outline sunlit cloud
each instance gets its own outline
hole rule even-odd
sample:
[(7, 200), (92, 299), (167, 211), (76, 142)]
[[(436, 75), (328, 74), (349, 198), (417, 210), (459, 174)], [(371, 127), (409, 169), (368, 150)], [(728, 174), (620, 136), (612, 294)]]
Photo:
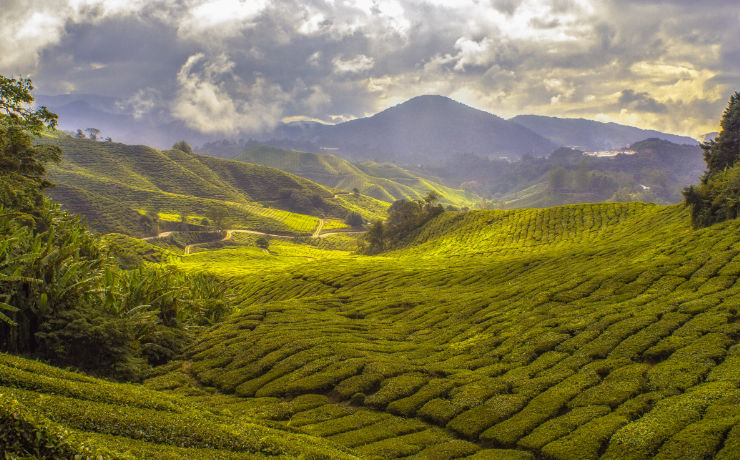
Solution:
[[(164, 113), (199, 130), (235, 135), (269, 127), (287, 117), (303, 117), (332, 121), (370, 114), (420, 94), (442, 94), (504, 117), (528, 113), (558, 116), (596, 118), (695, 136), (713, 130), (731, 91), (740, 87), (740, 4), (733, 0), (714, 0), (711, 6), (681, 1), (555, 0), (79, 0), (6, 0), (0, 13), (0, 74), (32, 76), (39, 91), (53, 93), (73, 91), (114, 95), (133, 117)], [(137, 46), (125, 46), (125, 31), (136, 31)]]

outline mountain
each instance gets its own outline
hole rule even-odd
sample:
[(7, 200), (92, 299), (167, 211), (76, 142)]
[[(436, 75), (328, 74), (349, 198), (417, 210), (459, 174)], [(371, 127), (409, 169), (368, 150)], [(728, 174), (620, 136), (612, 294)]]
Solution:
[(354, 163), (330, 154), (324, 154), (282, 149), (266, 146), (259, 146), (247, 150), (237, 155), (232, 159), (272, 167), (301, 176), (328, 187), (350, 191), (356, 188), (363, 194), (383, 201), (392, 202), (399, 199), (421, 199), (428, 191), (436, 191), (441, 197), (440, 202), (459, 206), (471, 206), (481, 199), (473, 193), (448, 187), (438, 182), (417, 176), (392, 163), (376, 163), (367, 161)]
[(562, 118), (532, 115), (519, 115), (508, 120), (526, 127), (560, 146), (574, 147), (586, 151), (599, 151), (622, 148), (639, 141), (650, 138), (656, 138), (666, 140), (675, 144), (698, 145), (697, 140), (689, 137), (681, 136), (612, 123), (606, 123), (583, 119)]
[(283, 138), (298, 140), (312, 143), (326, 149), (335, 149), (337, 154), (354, 159), (368, 159), (376, 161), (392, 161), (396, 163), (427, 163), (441, 161), (457, 153), (474, 152), (481, 155), (500, 155), (516, 157), (526, 154), (543, 156), (555, 149), (557, 145), (526, 128), (486, 112), (475, 109), (445, 97), (428, 95), (417, 97), (367, 118), (361, 118), (334, 125), (315, 125), (303, 126), (293, 135), (283, 134)]
[(188, 224), (197, 226), (216, 209), (222, 209), (229, 227), (290, 234), (310, 234), (318, 224), (318, 215), (342, 220), (350, 211), (360, 212), (367, 220), (383, 215), (386, 204), (362, 195), (337, 195), (335, 191), (304, 178), (269, 167), (199, 155), (178, 150), (160, 151), (147, 146), (95, 141), (61, 135), (45, 138), (42, 142), (60, 146), (64, 152), (62, 164), (49, 167), (49, 177), (57, 186), (48, 189), (48, 194), (66, 208), (87, 218), (97, 231), (125, 233), (136, 236), (152, 235), (151, 223), (144, 219), (143, 213), (158, 213), (161, 219), (173, 220), (172, 225), (177, 225), (184, 216)]

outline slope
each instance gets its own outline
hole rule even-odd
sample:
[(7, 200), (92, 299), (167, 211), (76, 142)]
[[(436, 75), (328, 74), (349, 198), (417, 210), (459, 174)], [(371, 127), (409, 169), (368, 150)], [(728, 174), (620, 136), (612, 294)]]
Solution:
[[(88, 218), (95, 229), (106, 232), (115, 231), (140, 236), (156, 233), (151, 224), (142, 225), (140, 211), (155, 214), (164, 212), (187, 218), (190, 224), (199, 224), (217, 208), (229, 226), (282, 233), (310, 234), (318, 223), (317, 214), (343, 219), (351, 210), (356, 211), (359, 206), (347, 206), (344, 200), (334, 199), (334, 192), (309, 180), (271, 168), (192, 154), (178, 150), (160, 151), (144, 146), (132, 146), (110, 142), (97, 142), (65, 136), (45, 137), (42, 142), (57, 144), (64, 150), (63, 164), (49, 168), (49, 178), (60, 186), (47, 192), (67, 207)], [(376, 217), (384, 211), (377, 207), (360, 211), (368, 219)]]
[[(420, 458), (453, 458), (477, 453), (483, 458), (611, 458), (736, 458), (740, 453), (740, 289), (740, 221), (731, 221), (693, 232), (684, 208), (631, 203), (566, 206), (541, 210), (446, 212), (418, 231), (403, 249), (370, 258), (339, 253), (326, 260), (315, 254), (286, 269), (255, 261), (252, 270), (233, 274), (232, 283), (241, 293), (243, 310), (202, 336), (187, 354), (189, 374), (199, 386), (218, 388), (232, 401), (240, 396), (249, 413), (354, 448), (359, 454), (382, 459), (416, 455)], [(220, 260), (224, 271), (241, 261), (234, 252)], [(182, 378), (183, 369), (162, 377), (173, 383)], [(210, 253), (211, 270), (219, 266), (220, 252)], [(316, 397), (316, 405), (292, 404)]]
[(0, 354), (0, 437), (5, 455), (15, 459), (17, 454), (25, 458), (73, 458), (170, 459), (195, 458), (244, 459), (276, 457), (282, 458), (303, 455), (313, 458), (357, 458), (345, 450), (341, 450), (321, 439), (298, 434), (284, 429), (277, 429), (244, 417), (229, 415), (227, 411), (214, 411), (204, 406), (190, 403), (175, 395), (146, 389), (140, 385), (118, 384), (59, 369), (26, 359)]
[(460, 206), (471, 206), (481, 199), (472, 193), (450, 188), (438, 183), (412, 174), (402, 168), (390, 163), (381, 164), (370, 162), (353, 163), (330, 154), (319, 154), (266, 146), (259, 146), (247, 150), (237, 155), (232, 159), (272, 167), (306, 178), (328, 187), (350, 191), (356, 188), (363, 194), (383, 201), (390, 202), (400, 199), (419, 199), (432, 190), (440, 194), (442, 203)]
[(510, 119), (510, 120), (531, 130), (561, 146), (569, 146), (588, 151), (598, 151), (622, 148), (639, 141), (651, 138), (656, 138), (679, 144), (698, 145), (697, 141), (689, 137), (670, 134), (623, 125), (611, 122), (607, 123), (583, 119), (562, 118), (532, 115), (520, 115)]

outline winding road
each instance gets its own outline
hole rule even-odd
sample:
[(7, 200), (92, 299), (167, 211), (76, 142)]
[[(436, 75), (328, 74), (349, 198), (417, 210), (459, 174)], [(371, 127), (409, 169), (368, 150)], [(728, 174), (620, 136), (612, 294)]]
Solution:
[[(189, 255), (192, 248), (202, 245), (209, 244), (216, 242), (223, 242), (231, 239), (234, 233), (242, 233), (265, 236), (276, 238), (290, 239), (295, 238), (295, 236), (283, 235), (243, 229), (225, 229), (226, 235), (220, 240), (203, 242), (186, 245), (183, 249), (183, 255)], [(325, 224), (325, 220), (320, 218), (318, 224), (311, 237), (314, 238), (324, 238), (332, 235), (343, 234), (362, 234), (366, 231), (339, 231), (323, 233), (320, 233)], [(162, 232), (155, 236), (142, 238), (141, 240), (146, 241), (170, 236), (177, 231), (165, 231), (167, 232)], [(212, 232), (210, 231), (200, 231), (203, 232)]]

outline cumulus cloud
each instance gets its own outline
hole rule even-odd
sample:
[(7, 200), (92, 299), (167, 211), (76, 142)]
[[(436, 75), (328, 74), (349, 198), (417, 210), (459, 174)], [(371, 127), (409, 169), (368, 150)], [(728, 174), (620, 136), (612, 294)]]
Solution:
[(729, 95), (740, 82), (740, 7), (736, 0), (713, 0), (704, 3), (676, 0), (343, 0), (5, 0), (0, 11), (0, 74), (32, 76), (40, 93), (57, 94), (70, 91), (111, 96), (134, 118), (155, 114), (180, 120), (200, 131), (233, 134), (264, 129), (286, 117), (309, 117), (330, 121), (369, 114), (425, 92), (442, 94), (502, 116), (530, 113), (603, 119), (691, 135), (713, 131)]
[[(232, 135), (244, 132), (255, 132), (273, 127), (281, 119), (281, 106), (288, 97), (278, 86), (260, 78), (250, 85), (243, 82), (231, 72), (236, 65), (223, 54), (208, 61), (202, 52), (189, 57), (177, 75), (178, 90), (172, 106), (172, 114), (190, 127), (206, 133), (220, 133)], [(232, 98), (231, 93), (239, 94), (239, 98)], [(229, 91), (229, 83), (233, 89)]]
[(357, 74), (362, 73), (373, 68), (375, 62), (373, 58), (362, 54), (361, 54), (349, 59), (344, 59), (340, 57), (336, 57), (332, 62), (335, 72), (340, 75), (351, 74)]

